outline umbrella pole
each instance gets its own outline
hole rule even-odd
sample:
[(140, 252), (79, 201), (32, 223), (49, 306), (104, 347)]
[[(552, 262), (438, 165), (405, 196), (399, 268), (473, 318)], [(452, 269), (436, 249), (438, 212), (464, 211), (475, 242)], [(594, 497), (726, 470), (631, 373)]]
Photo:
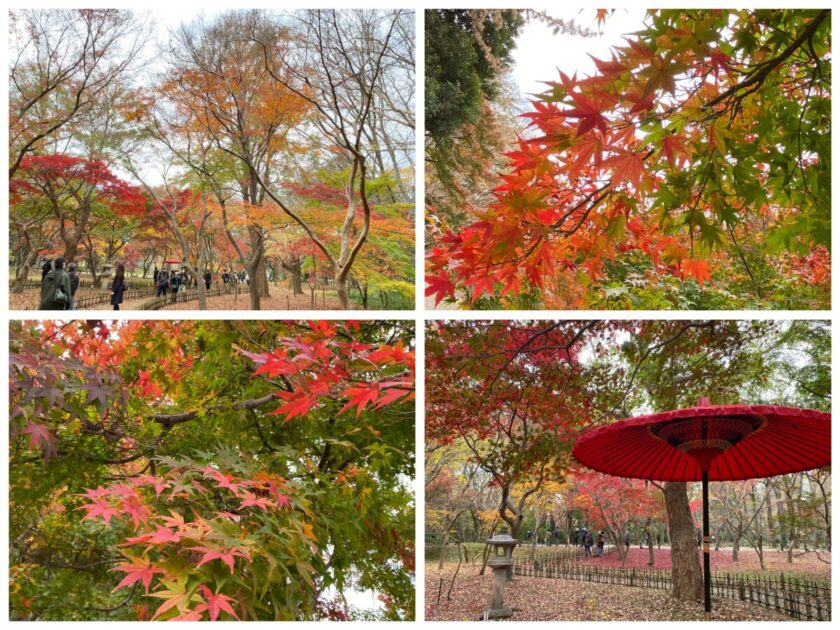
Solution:
[(704, 570), (704, 601), (705, 609), (704, 616), (705, 620), (711, 620), (711, 586), (710, 553), (709, 518), (708, 505), (708, 470), (702, 471), (702, 500), (703, 522), (703, 548)]

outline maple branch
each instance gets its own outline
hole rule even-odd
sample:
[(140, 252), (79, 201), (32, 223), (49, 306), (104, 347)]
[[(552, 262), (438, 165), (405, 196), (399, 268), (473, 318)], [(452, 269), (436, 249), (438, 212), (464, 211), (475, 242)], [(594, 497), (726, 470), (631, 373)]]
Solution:
[(603, 414), (599, 419), (599, 421), (614, 413), (618, 407), (623, 405), (632, 388), (639, 371), (642, 365), (654, 351), (658, 350), (676, 341), (689, 330), (693, 328), (706, 328), (713, 329), (714, 325), (714, 321), (708, 321), (704, 322), (690, 322), (680, 328), (676, 334), (660, 342), (649, 347), (636, 364), (632, 372), (628, 383), (619, 401), (614, 404), (612, 408)]
[(586, 332), (592, 329), (598, 324), (598, 320), (591, 320), (579, 329), (565, 345), (559, 345), (548, 347), (543, 346), (539, 348), (529, 350), (526, 348), (537, 339), (548, 334), (562, 325), (563, 321), (558, 321), (544, 330), (539, 331), (533, 335), (516, 349), (507, 360), (503, 366), (499, 369), (488, 387), (488, 393), (491, 393), (495, 384), (500, 376), (505, 371), (519, 354), (525, 352), (532, 352), (553, 349), (569, 350), (582, 336)]
[(755, 290), (759, 298), (763, 298), (763, 293), (759, 284), (756, 280), (749, 265), (744, 256), (740, 245), (736, 239), (732, 226), (727, 221), (726, 223), (728, 232), (736, 248), (738, 256), (745, 268), (753, 284)]
[(222, 404), (202, 409), (170, 414), (153, 414), (150, 419), (166, 428), (171, 428), (179, 424), (187, 422), (195, 418), (202, 413), (213, 412), (223, 410), (252, 410), (261, 406), (280, 399), (276, 393), (271, 393), (263, 397), (236, 402), (229, 405)]
[(742, 90), (749, 88), (747, 92), (737, 97), (739, 102), (748, 95), (758, 90), (770, 74), (801, 47), (810, 40), (822, 23), (830, 14), (830, 9), (824, 9), (817, 15), (803, 32), (786, 48), (780, 54), (773, 58), (760, 63), (751, 70), (746, 79), (734, 85), (707, 103), (705, 107), (710, 108), (725, 101)]

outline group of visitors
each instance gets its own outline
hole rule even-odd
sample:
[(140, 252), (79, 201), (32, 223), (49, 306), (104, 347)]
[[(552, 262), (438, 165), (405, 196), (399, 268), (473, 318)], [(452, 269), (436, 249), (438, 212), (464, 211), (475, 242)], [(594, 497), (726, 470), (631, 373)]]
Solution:
[[(65, 270), (66, 260), (62, 257), (58, 257), (53, 261), (45, 261), (42, 266), (39, 310), (76, 310), (76, 294), (80, 284), (80, 279), (74, 263), (70, 263)], [(165, 265), (162, 269), (154, 268), (153, 281), (157, 297), (172, 295), (172, 303), (176, 302), (179, 293), (196, 286), (196, 279), (185, 269), (177, 270)], [(110, 287), (111, 303), (115, 310), (119, 311), (128, 287), (125, 278), (125, 268), (123, 264), (118, 264)], [(247, 272), (237, 272), (224, 269), (221, 278), (225, 284), (246, 284), (250, 281)], [(208, 268), (201, 277), (208, 291), (212, 284), (212, 273)]]
[(222, 280), (224, 284), (249, 284), (249, 274), (244, 271), (237, 272), (233, 271), (228, 272), (228, 269), (223, 269)]
[(176, 302), (178, 293), (185, 291), (193, 285), (194, 281), (185, 269), (180, 270), (172, 269), (165, 265), (160, 271), (156, 266), (153, 273), (153, 281), (156, 288), (156, 297), (165, 297), (170, 293), (172, 303)]
[[(65, 271), (65, 259), (60, 256), (53, 261), (46, 260), (42, 266), (39, 310), (76, 310), (76, 294), (80, 284), (80, 280), (75, 263), (70, 263)], [(125, 281), (125, 269), (123, 264), (118, 264), (115, 273), (110, 289), (111, 297), (110, 302), (116, 311), (120, 310), (120, 305), (123, 301), (124, 294), (128, 287)]]
[(579, 530), (579, 540), (584, 548), (586, 557), (592, 557), (593, 553), (592, 548), (595, 547), (595, 557), (603, 557), (605, 544), (606, 540), (605, 533), (602, 529), (594, 539), (591, 532), (585, 527)]
[[(163, 269), (159, 269), (155, 266), (153, 274), (153, 281), (156, 288), (156, 297), (166, 296), (169, 293), (172, 297), (172, 303), (176, 302), (178, 293), (197, 286), (196, 278), (185, 269), (176, 270), (164, 265)], [(212, 281), (212, 274), (209, 269), (204, 272), (202, 277), (205, 287), (208, 291), (211, 287)]]

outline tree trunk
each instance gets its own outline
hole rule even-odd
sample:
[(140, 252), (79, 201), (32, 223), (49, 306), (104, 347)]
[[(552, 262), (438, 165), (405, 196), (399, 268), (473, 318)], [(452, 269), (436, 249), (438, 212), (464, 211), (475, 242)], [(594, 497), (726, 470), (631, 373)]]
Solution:
[(653, 546), (653, 537), (651, 529), (651, 519), (648, 519), (645, 527), (645, 531), (646, 543), (648, 547), (648, 566), (652, 567), (655, 563), (655, 558)]
[(300, 263), (292, 263), (286, 267), (290, 271), (292, 282), (293, 295), (303, 295), (302, 282), (302, 275)]
[(340, 272), (336, 272), (335, 279), (337, 293), (342, 309), (346, 310), (350, 310), (350, 301), (349, 296), (346, 276)]
[(261, 310), (261, 290), (260, 283), (256, 281), (258, 270), (264, 270), (262, 263), (264, 255), (264, 248), (260, 227), (251, 225), (248, 229), (251, 247), (251, 258), (249, 262), (248, 271), (250, 278), (249, 286), (250, 306), (252, 310)]
[(199, 306), (199, 310), (207, 310), (206, 293), (206, 287), (204, 279), (205, 266), (206, 264), (204, 251), (202, 247), (199, 254), (197, 270), (195, 270), (196, 278), (196, 284)]
[(31, 268), (37, 259), (38, 255), (38, 247), (32, 247), (24, 260), (22, 268), (13, 285), (12, 292), (16, 293), (20, 293), (24, 291), (24, 286), (28, 279)]
[(666, 482), (663, 489), (665, 497), (670, 533), (673, 585), (672, 596), (681, 601), (700, 601), (703, 597), (703, 579), (697, 549), (695, 526), (692, 516), (688, 499), (686, 482)]
[(732, 554), (732, 562), (739, 562), (739, 542), (742, 535), (742, 531), (740, 525), (736, 530), (734, 536)]
[(270, 288), (268, 278), (267, 269), (264, 256), (261, 257), (259, 265), (256, 272), (256, 277), (252, 275), (251, 282), (257, 282), (259, 287), (261, 297), (266, 298), (270, 297)]

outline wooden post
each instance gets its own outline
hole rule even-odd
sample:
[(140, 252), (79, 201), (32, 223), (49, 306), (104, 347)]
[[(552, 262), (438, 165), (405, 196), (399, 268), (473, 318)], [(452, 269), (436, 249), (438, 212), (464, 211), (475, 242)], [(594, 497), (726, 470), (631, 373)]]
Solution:
[(708, 470), (703, 470), (702, 475), (703, 524), (703, 553), (704, 575), (704, 614), (705, 620), (711, 620), (711, 586), (710, 553), (709, 518), (708, 505)]

